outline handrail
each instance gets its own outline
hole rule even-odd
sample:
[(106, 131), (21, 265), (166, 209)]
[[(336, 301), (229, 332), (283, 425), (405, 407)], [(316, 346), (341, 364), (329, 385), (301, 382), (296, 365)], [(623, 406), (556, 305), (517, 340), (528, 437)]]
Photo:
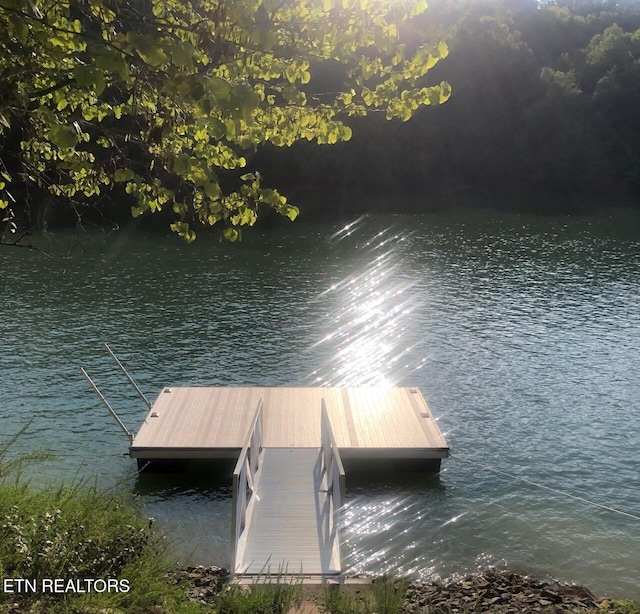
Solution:
[(122, 421), (113, 409), (97, 386), (93, 381), (84, 368), (80, 368), (82, 374), (89, 383), (116, 421), (125, 434), (127, 435), (132, 444), (134, 437), (133, 433), (128, 430)]
[(105, 348), (128, 379), (135, 389), (138, 394), (144, 401), (150, 410), (152, 404), (146, 397), (139, 387), (125, 368), (121, 362), (112, 350), (107, 343), (103, 343)]
[(241, 537), (246, 525), (246, 517), (247, 507), (254, 493), (254, 480), (259, 467), (259, 459), (262, 448), (262, 442), (263, 424), (262, 417), (263, 399), (261, 398), (247, 435), (246, 439), (233, 472), (233, 493), (231, 539), (231, 558), (230, 573), (233, 578), (235, 573), (237, 549)]
[[(332, 517), (332, 524), (335, 528), (339, 546), (339, 553), (340, 571), (343, 571), (343, 562), (342, 549), (339, 543), (338, 531), (342, 512), (342, 508), (345, 503), (345, 473), (339, 450), (335, 440), (329, 419), (324, 398), (321, 399), (321, 452), (323, 463), (323, 471), (326, 477), (326, 492), (331, 499)], [(336, 489), (336, 482), (339, 487)]]

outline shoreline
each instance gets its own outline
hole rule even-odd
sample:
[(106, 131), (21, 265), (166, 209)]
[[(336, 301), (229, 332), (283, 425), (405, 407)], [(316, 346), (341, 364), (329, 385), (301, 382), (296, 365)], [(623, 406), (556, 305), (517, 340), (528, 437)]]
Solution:
[[(482, 612), (492, 612), (498, 614), (514, 614), (564, 612), (616, 612), (627, 614), (640, 614), (640, 604), (633, 601), (611, 600), (597, 597), (588, 588), (555, 579), (541, 579), (523, 575), (508, 570), (491, 568), (480, 573), (467, 576), (460, 580), (427, 582), (415, 581), (403, 586), (401, 580), (389, 581), (394, 591), (405, 591), (399, 611), (404, 614), (444, 614)], [(199, 565), (176, 569), (166, 574), (170, 581), (184, 582), (189, 599), (206, 606), (213, 606), (219, 594), (228, 586), (228, 571), (219, 567)], [(298, 601), (312, 608), (310, 612), (324, 612), (326, 585), (313, 585), (302, 585)], [(356, 601), (370, 593), (376, 583), (385, 578), (354, 578), (352, 582), (334, 585), (349, 594)], [(295, 577), (289, 582), (295, 586)], [(248, 590), (245, 584), (241, 590)]]

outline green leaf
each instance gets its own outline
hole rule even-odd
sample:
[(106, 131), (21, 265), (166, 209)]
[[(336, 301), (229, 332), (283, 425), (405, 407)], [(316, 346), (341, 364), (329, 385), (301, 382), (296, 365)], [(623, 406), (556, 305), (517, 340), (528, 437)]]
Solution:
[(232, 89), (232, 87), (230, 83), (224, 79), (217, 77), (212, 77), (206, 81), (206, 88), (210, 94), (217, 100), (222, 100), (226, 99), (229, 95)]
[(96, 96), (100, 96), (104, 91), (106, 84), (104, 74), (102, 70), (93, 66), (88, 66), (83, 65), (77, 66), (73, 69), (73, 76), (77, 84), (82, 87), (85, 87), (95, 92)]
[(291, 65), (288, 65), (285, 69), (285, 75), (289, 83), (293, 84), (295, 81), (298, 74), (296, 67)]
[(171, 60), (174, 65), (179, 68), (192, 69), (193, 65), (194, 48), (188, 43), (179, 40), (174, 46), (170, 48)]
[(49, 140), (57, 146), (62, 149), (74, 147), (77, 142), (77, 136), (76, 131), (72, 128), (58, 124), (51, 127), (49, 131)]
[(220, 187), (218, 183), (209, 181), (204, 184), (204, 190), (207, 196), (213, 199), (217, 198), (220, 194)]
[(121, 182), (128, 181), (134, 178), (134, 172), (130, 169), (117, 169), (114, 174), (113, 178), (115, 182)]
[(162, 45), (162, 39), (158, 39), (151, 36), (135, 34), (130, 32), (126, 37), (129, 42), (134, 46), (135, 51), (144, 62), (153, 68), (157, 68), (166, 64), (170, 61), (169, 55), (165, 51)]
[(14, 33), (16, 37), (20, 43), (25, 44), (28, 38), (29, 32), (29, 28), (27, 24), (23, 19), (16, 15), (11, 15), (11, 20), (13, 27)]
[(93, 52), (95, 60), (95, 66), (107, 74), (115, 72), (123, 79), (126, 79), (130, 74), (130, 69), (122, 54), (114, 49), (108, 48), (99, 48)]
[(288, 205), (285, 209), (284, 213), (291, 221), (295, 221), (299, 214), (299, 210), (296, 206)]
[(186, 173), (189, 166), (189, 157), (185, 154), (180, 154), (174, 157), (173, 169), (175, 173), (182, 176)]
[(73, 70), (73, 76), (77, 84), (82, 87), (86, 87), (93, 88), (95, 84), (94, 72), (92, 67), (83, 65), (78, 65)]
[(428, 97), (429, 104), (433, 105), (437, 105), (440, 104), (441, 100), (441, 93), (440, 88), (436, 87), (432, 87), (434, 88), (430, 88), (430, 91)]
[(229, 227), (228, 227), (224, 229), (223, 234), (224, 237), (231, 242), (236, 242), (239, 238), (239, 233), (236, 229)]
[(200, 187), (205, 185), (208, 181), (209, 177), (207, 171), (203, 168), (199, 166), (192, 166), (188, 175), (187, 176), (195, 185)]
[(428, 7), (428, 4), (426, 0), (416, 0), (412, 8), (409, 13), (409, 16), (412, 17), (419, 15), (425, 11)]
[(260, 46), (266, 51), (271, 51), (278, 41), (276, 32), (271, 28), (261, 28), (258, 34), (258, 38)]
[(143, 61), (149, 65), (156, 68), (166, 64), (169, 60), (169, 56), (167, 55), (162, 47), (154, 45), (149, 45), (142, 49), (136, 49), (136, 51)]
[(241, 119), (248, 120), (259, 103), (259, 97), (250, 85), (240, 85), (233, 88), (230, 97), (229, 104), (231, 115), (234, 119)]
[(97, 68), (94, 72), (94, 85), (93, 89), (97, 97), (101, 96), (104, 91), (106, 87), (106, 83), (103, 72)]

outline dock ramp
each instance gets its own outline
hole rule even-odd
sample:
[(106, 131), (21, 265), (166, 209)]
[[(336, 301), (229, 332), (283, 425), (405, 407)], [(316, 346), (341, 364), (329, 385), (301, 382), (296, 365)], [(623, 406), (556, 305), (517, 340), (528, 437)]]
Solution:
[(323, 402), (318, 418), (321, 423), (322, 440), (317, 448), (262, 447), (262, 403), (259, 406), (234, 472), (232, 539), (232, 575), (235, 579), (266, 580), (284, 575), (308, 579), (339, 579), (343, 573), (340, 543), (340, 514), (344, 499), (344, 470)]

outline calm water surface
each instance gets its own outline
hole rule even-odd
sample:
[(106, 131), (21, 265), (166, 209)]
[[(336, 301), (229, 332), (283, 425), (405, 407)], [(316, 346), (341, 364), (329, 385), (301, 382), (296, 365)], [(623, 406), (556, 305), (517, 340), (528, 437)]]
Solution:
[(354, 573), (397, 569), (426, 578), (442, 578), (502, 564), (521, 572), (562, 577), (607, 595), (640, 598), (640, 520), (561, 495), (568, 494), (640, 517), (640, 217), (541, 218), (488, 214), (470, 216), (378, 217), (358, 220), (348, 227), (304, 223), (251, 233), (239, 247), (203, 238), (188, 247), (172, 237), (127, 231), (79, 236), (63, 233), (37, 240), (52, 256), (16, 249), (2, 249), (1, 320), (0, 434), (10, 435), (32, 420), (13, 452), (49, 449), (57, 458), (30, 469), (36, 482), (75, 480), (94, 475), (105, 485), (119, 481), (142, 496), (147, 512), (168, 536), (178, 561), (228, 564), (230, 487), (216, 475), (133, 477), (133, 462), (125, 456), (127, 440), (78, 372), (81, 365), (88, 370), (129, 427), (135, 430), (145, 416), (145, 406), (100, 346), (108, 341), (150, 399), (165, 385), (335, 385), (370, 384), (420, 386), (454, 452), (438, 479), (391, 475), (372, 484), (348, 478), (347, 559)]

